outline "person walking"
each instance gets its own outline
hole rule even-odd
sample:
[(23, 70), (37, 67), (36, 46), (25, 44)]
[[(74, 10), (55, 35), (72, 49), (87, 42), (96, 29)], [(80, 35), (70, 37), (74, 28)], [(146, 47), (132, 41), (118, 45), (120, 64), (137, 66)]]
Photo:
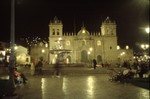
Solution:
[(96, 69), (96, 65), (97, 65), (96, 59), (93, 59), (93, 65), (94, 69)]
[(36, 65), (36, 70), (37, 74), (43, 74), (42, 71), (43, 63), (43, 59), (41, 57)]

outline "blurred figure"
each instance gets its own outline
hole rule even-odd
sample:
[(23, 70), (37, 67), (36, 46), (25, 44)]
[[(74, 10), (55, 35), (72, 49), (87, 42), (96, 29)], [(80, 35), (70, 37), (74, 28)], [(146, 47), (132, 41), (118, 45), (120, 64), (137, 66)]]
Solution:
[(24, 74), (18, 71), (17, 68), (14, 68), (14, 77), (15, 83), (21, 83), (21, 79), (22, 79), (24, 84), (26, 84), (27, 79)]
[(30, 66), (31, 71), (31, 75), (34, 75), (35, 73), (35, 67), (33, 63), (31, 63), (31, 68)]
[(35, 61), (32, 57), (31, 64), (31, 68), (30, 66), (31, 71), (31, 75), (34, 75), (35, 73)]
[(55, 72), (53, 73), (57, 76), (60, 76), (60, 71), (61, 67), (58, 59), (57, 58), (56, 63), (54, 66)]
[(96, 59), (93, 59), (93, 65), (94, 69), (96, 69), (96, 65), (97, 65)]
[(131, 68), (126, 67), (123, 71), (123, 75), (125, 79), (128, 78), (133, 78), (134, 74), (131, 70)]
[(43, 58), (40, 58), (38, 62), (35, 67), (36, 70), (36, 74), (43, 74), (42, 70), (43, 64)]
[(146, 63), (147, 62), (141, 62), (139, 66), (138, 73), (140, 78), (143, 78), (143, 75), (148, 72), (148, 67)]

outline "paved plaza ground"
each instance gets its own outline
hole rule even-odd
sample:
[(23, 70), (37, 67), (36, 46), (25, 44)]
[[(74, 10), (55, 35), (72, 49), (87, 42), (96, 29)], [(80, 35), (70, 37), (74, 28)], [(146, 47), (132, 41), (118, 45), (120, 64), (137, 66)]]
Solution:
[[(150, 94), (149, 89), (148, 82), (141, 82), (137, 81), (126, 83), (112, 82), (108, 80), (110, 76), (106, 73), (108, 72), (106, 68), (102, 70), (103, 69), (97, 69), (96, 71), (90, 68), (84, 68), (86, 69), (81, 68), (77, 68), (73, 70), (73, 68), (63, 69), (61, 76), (55, 76), (51, 70), (52, 73), (32, 76), (29, 70), (28, 69), (24, 70), (25, 75), (27, 76), (28, 80), (27, 84), (23, 85), (23, 84), (16, 87), (16, 91), (15, 92), (18, 96), (19, 99), (149, 99)], [(11, 99), (13, 98), (4, 97), (4, 99)], [(72, 71), (71, 70), (75, 72), (71, 74), (68, 74)], [(85, 72), (87, 71), (89, 73), (82, 73), (80, 72)], [(101, 71), (105, 71), (105, 73), (103, 72)], [(67, 73), (63, 72), (66, 71)], [(146, 87), (142, 86), (145, 85)], [(79, 71), (79, 73), (76, 72)]]
[(149, 90), (138, 86), (136, 86), (130, 83), (127, 83), (123, 84), (118, 82), (114, 82), (108, 81), (108, 76), (105, 74), (101, 74), (99, 75), (84, 75), (78, 76), (80, 75), (62, 76), (58, 77), (54, 76), (34, 76), (28, 77), (29, 80), (27, 84), (25, 85), (18, 86), (16, 89), (16, 93), (19, 95), (20, 99), (149, 99)]

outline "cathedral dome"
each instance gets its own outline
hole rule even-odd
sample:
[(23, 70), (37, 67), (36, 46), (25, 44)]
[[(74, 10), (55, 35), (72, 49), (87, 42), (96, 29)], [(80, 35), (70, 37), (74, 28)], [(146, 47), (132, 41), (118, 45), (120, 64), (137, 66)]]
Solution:
[(82, 27), (80, 31), (78, 32), (78, 36), (89, 36), (91, 34), (84, 28), (86, 27)]

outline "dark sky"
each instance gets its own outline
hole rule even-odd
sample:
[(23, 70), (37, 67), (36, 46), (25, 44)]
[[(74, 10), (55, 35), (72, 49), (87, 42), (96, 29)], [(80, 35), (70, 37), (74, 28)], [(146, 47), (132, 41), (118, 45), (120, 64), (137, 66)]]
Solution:
[[(145, 33), (144, 28), (148, 26), (149, 24), (149, 0), (67, 0), (69, 1), (63, 0), (14, 0), (16, 1), (15, 26), (16, 32), (15, 30), (16, 41), (17, 43), (19, 38), (28, 36), (33, 37), (38, 36), (42, 38), (47, 37), (48, 37), (49, 33), (48, 32), (48, 27), (49, 21), (53, 19), (55, 15), (56, 16), (63, 22), (64, 32), (73, 32), (74, 30), (74, 23), (76, 26), (76, 31), (77, 33), (80, 29), (83, 22), (86, 29), (90, 32), (99, 32), (102, 21), (108, 16), (109, 16), (111, 20), (115, 20), (117, 24), (117, 26), (118, 44), (123, 45), (136, 45), (139, 43), (148, 42), (148, 34)], [(0, 0), (0, 32), (1, 36), (0, 37), (0, 41), (4, 41), (8, 42), (10, 39), (10, 10), (11, 0)]]

